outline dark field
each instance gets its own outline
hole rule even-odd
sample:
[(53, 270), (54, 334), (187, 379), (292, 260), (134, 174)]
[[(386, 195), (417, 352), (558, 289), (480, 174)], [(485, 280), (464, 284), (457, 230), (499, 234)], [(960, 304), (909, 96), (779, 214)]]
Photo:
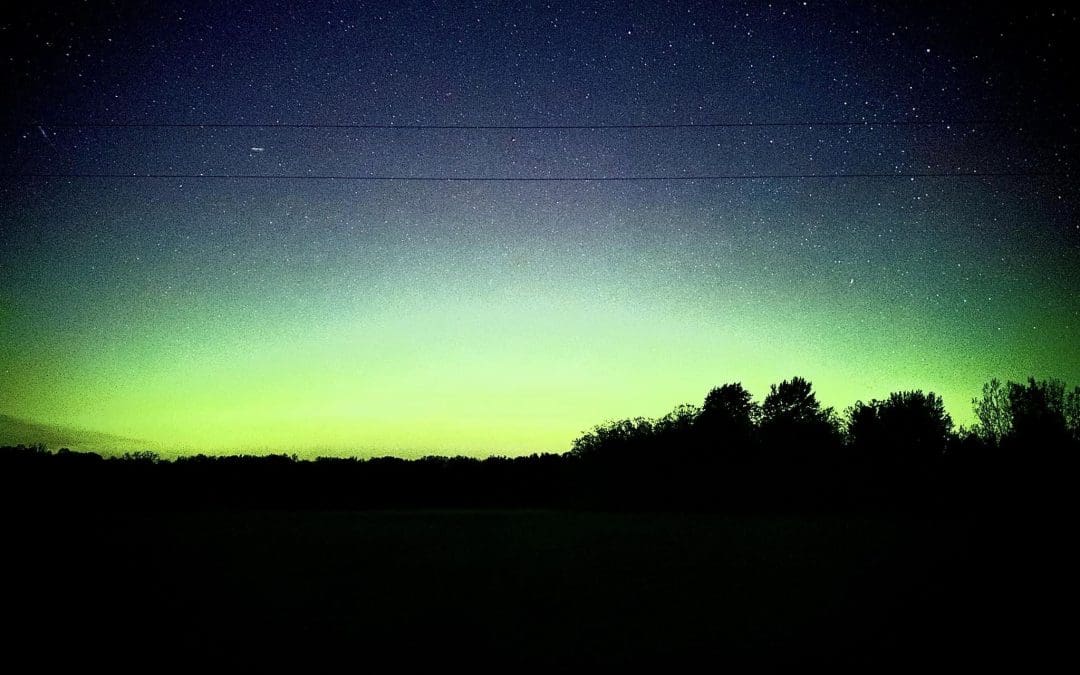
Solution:
[(893, 664), (943, 658), (964, 662), (1024, 657), (1021, 610), (1030, 584), (1011, 577), (1007, 527), (990, 532), (972, 519), (895, 516), (833, 516), (789, 517), (505, 511), (367, 512), (210, 511), (174, 513), (88, 513), (9, 518), (8, 589), (9, 646), (33, 654), (36, 662), (141, 659), (228, 659), (245, 666), (346, 657), (357, 665), (390, 657), (400, 662), (457, 660), (493, 664), (697, 662), (714, 665), (749, 660), (759, 665), (816, 662)]

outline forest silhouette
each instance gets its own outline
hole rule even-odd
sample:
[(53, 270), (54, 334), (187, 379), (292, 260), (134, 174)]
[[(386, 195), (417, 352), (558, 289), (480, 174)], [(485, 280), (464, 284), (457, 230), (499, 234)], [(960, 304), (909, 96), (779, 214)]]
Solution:
[(960, 509), (1019, 506), (1062, 496), (1052, 485), (1062, 474), (1057, 470), (1080, 446), (1080, 389), (1054, 379), (987, 383), (972, 403), (977, 423), (957, 430), (938, 395), (919, 391), (898, 391), (881, 400), (858, 401), (840, 413), (819, 403), (810, 381), (797, 377), (773, 385), (760, 403), (739, 383), (724, 384), (709, 391), (701, 405), (680, 405), (661, 418), (630, 418), (603, 423), (577, 437), (568, 453), (484, 458), (429, 456), (412, 460), (392, 457), (300, 459), (294, 455), (181, 456), (168, 461), (149, 451), (106, 457), (93, 453), (24, 445), (0, 449), (7, 502), (48, 508), (75, 504), (127, 508), (242, 507), (307, 508), (553, 508), (750, 511), (755, 512), (907, 508)]
[(445, 667), (449, 662), (564, 667), (568, 664), (671, 667), (748, 663), (768, 669), (811, 663), (868, 666), (1029, 663), (1047, 642), (1070, 644), (1047, 619), (1039, 599), (1057, 597), (1064, 576), (1060, 516), (1069, 497), (1067, 461), (1080, 446), (1080, 391), (1055, 380), (987, 383), (973, 404), (978, 424), (957, 430), (937, 394), (906, 390), (836, 411), (820, 404), (809, 381), (797, 377), (774, 385), (760, 402), (738, 382), (715, 387), (699, 405), (681, 405), (658, 419), (636, 418), (605, 422), (582, 434), (567, 453), (519, 457), (323, 458), (304, 460), (291, 456), (184, 456), (167, 461), (148, 451), (112, 456), (26, 446), (0, 449), (0, 497), (9, 556), (9, 642), (42, 664), (129, 663), (141, 670), (165, 656), (248, 671), (292, 657), (307, 672), (317, 660)]

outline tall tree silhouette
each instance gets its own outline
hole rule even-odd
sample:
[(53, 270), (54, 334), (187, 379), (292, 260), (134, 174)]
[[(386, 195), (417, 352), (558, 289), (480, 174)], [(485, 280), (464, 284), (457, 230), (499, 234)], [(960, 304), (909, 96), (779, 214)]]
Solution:
[(810, 382), (800, 377), (795, 377), (772, 387), (763, 402), (758, 435), (760, 444), (759, 465), (759, 488), (772, 494), (773, 504), (780, 505), (812, 501), (823, 505), (839, 498), (843, 471), (841, 438), (833, 410), (821, 406), (814, 393)]
[(823, 408), (817, 399), (810, 382), (800, 377), (793, 378), (771, 386), (770, 393), (765, 397), (761, 409), (760, 433), (764, 444), (774, 447), (785, 446), (793, 450), (798, 446), (812, 450), (833, 445), (839, 438), (835, 416), (832, 408)]
[(1080, 443), (1080, 386), (1076, 386), (1069, 392), (1066, 395), (1064, 403), (1064, 411), (1067, 427), (1074, 443)]
[(849, 460), (851, 469), (871, 482), (862, 489), (872, 489), (881, 497), (917, 496), (928, 490), (935, 475), (942, 467), (953, 426), (952, 419), (945, 410), (942, 399), (934, 393), (925, 394), (921, 391), (894, 392), (884, 401), (856, 402), (847, 412), (847, 433), (853, 452)]
[(953, 427), (951, 416), (945, 411), (942, 399), (931, 391), (929, 395), (918, 391), (894, 392), (885, 401), (873, 400), (868, 403), (858, 402), (848, 411), (848, 436), (857, 451), (877, 453), (891, 464), (899, 465), (932, 461), (943, 454)]
[(1065, 386), (1061, 381), (1053, 379), (1040, 381), (1031, 378), (1024, 384), (1010, 382), (1008, 388), (1009, 409), (1011, 414), (1011, 430), (1006, 439), (1011, 445), (1026, 446), (1032, 449), (1041, 449), (1046, 450), (1064, 445), (1070, 437), (1066, 419), (1066, 409)]
[(1038, 380), (1030, 376), (1025, 383), (1009, 382), (1005, 384), (995, 378), (983, 385), (982, 395), (972, 400), (973, 410), (978, 420), (975, 430), (986, 443), (1012, 449), (1022, 446), (1031, 446), (1034, 450), (1080, 440), (1080, 386), (1068, 391), (1062, 381), (1056, 379)]
[(1012, 428), (1012, 415), (1010, 406), (1008, 389), (999, 379), (994, 378), (983, 385), (981, 396), (972, 399), (973, 411), (978, 421), (975, 427), (976, 433), (986, 442), (992, 444), (999, 444), (1010, 432)]
[(761, 415), (761, 408), (752, 398), (751, 394), (739, 383), (730, 383), (710, 390), (706, 396), (697, 421), (697, 425), (707, 449), (713, 452), (719, 449), (728, 450), (741, 450), (746, 448), (751, 442), (755, 428)]

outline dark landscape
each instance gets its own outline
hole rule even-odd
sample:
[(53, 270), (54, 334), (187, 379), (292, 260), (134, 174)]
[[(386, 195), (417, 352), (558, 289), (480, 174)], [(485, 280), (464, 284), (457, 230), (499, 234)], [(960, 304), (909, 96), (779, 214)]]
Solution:
[(401, 663), (688, 665), (705, 661), (773, 666), (813, 663), (913, 666), (923, 663), (1029, 663), (1045, 657), (1038, 643), (1055, 640), (1042, 613), (1061, 572), (1052, 525), (1070, 500), (1062, 472), (1080, 445), (1080, 388), (1068, 392), (1060, 382), (989, 383), (975, 403), (981, 425), (958, 435), (935, 395), (909, 392), (849, 408), (844, 421), (817, 403), (809, 383), (796, 377), (775, 387), (760, 407), (739, 384), (715, 388), (701, 407), (681, 406), (667, 417), (609, 422), (580, 437), (571, 453), (516, 458), (300, 459), (285, 456), (183, 457), (169, 462), (146, 452), (115, 457), (23, 446), (1, 450), (12, 616), (19, 617), (12, 645), (47, 644), (60, 637), (66, 649), (42, 655), (42, 664), (79, 655), (121, 660), (143, 650), (181, 650), (177, 658), (222, 658), (243, 666), (293, 658), (308, 662), (354, 653)]
[(607, 669), (631, 672), (1041, 672), (1073, 663), (1075, 461), (1080, 437), (1080, 10), (1072, 3), (891, 0), (52, 0), (0, 5), (0, 667), (6, 672), (427, 672)]

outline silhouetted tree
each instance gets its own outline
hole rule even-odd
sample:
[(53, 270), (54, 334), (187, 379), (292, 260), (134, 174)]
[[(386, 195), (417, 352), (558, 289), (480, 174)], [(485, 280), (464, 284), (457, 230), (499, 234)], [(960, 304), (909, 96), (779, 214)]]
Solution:
[(695, 423), (701, 413), (701, 409), (691, 404), (683, 404), (678, 406), (670, 412), (653, 423), (653, 432), (661, 442), (687, 442), (693, 431)]
[(876, 497), (928, 499), (934, 473), (941, 469), (952, 430), (952, 419), (945, 411), (942, 399), (933, 393), (925, 394), (921, 391), (893, 392), (887, 400), (873, 400), (868, 403), (858, 402), (847, 411), (847, 434), (854, 454), (850, 459), (850, 468), (871, 482), (856, 488), (865, 491), (869, 489), (877, 492)]
[(1011, 445), (1026, 445), (1044, 449), (1055, 448), (1064, 444), (1071, 435), (1067, 426), (1066, 415), (1065, 386), (1061, 381), (1053, 379), (1040, 381), (1030, 378), (1026, 384), (1010, 382), (1008, 386), (1008, 398), (1011, 417), (1011, 430), (1006, 438)]
[(810, 382), (800, 377), (796, 377), (772, 386), (761, 407), (760, 434), (765, 445), (776, 448), (785, 447), (793, 451), (797, 448), (817, 449), (835, 444), (839, 440), (838, 425), (832, 408), (822, 408), (815, 395)]
[(761, 407), (753, 401), (752, 396), (740, 383), (730, 383), (713, 389), (707, 394), (697, 420), (697, 425), (703, 438), (703, 442), (710, 450), (720, 446), (739, 449), (746, 448), (751, 442), (755, 428), (761, 416)]
[(1077, 386), (1067, 393), (1064, 403), (1064, 413), (1068, 430), (1073, 441), (1080, 444), (1080, 386)]
[(843, 481), (842, 446), (838, 423), (832, 409), (821, 407), (809, 381), (799, 377), (772, 386), (762, 405), (761, 421), (758, 429), (759, 453), (755, 462), (758, 466), (755, 489), (773, 506), (783, 508), (830, 504), (839, 499)]
[(569, 455), (580, 459), (594, 461), (628, 460), (633, 456), (637, 456), (652, 439), (654, 434), (654, 423), (650, 419), (639, 417), (638, 418), (618, 420), (598, 425), (574, 440)]
[(951, 417), (945, 410), (942, 399), (934, 393), (925, 394), (921, 391), (894, 392), (885, 401), (873, 400), (868, 403), (858, 402), (848, 411), (848, 435), (852, 444), (858, 451), (875, 452), (890, 457), (892, 462), (906, 463), (911, 461), (922, 462), (930, 458), (938, 458), (944, 453), (953, 425)]
[(1012, 428), (1012, 416), (1009, 399), (1009, 390), (995, 377), (983, 385), (981, 396), (972, 399), (973, 410), (978, 422), (974, 429), (977, 434), (985, 441), (993, 445), (999, 444), (1010, 432)]

